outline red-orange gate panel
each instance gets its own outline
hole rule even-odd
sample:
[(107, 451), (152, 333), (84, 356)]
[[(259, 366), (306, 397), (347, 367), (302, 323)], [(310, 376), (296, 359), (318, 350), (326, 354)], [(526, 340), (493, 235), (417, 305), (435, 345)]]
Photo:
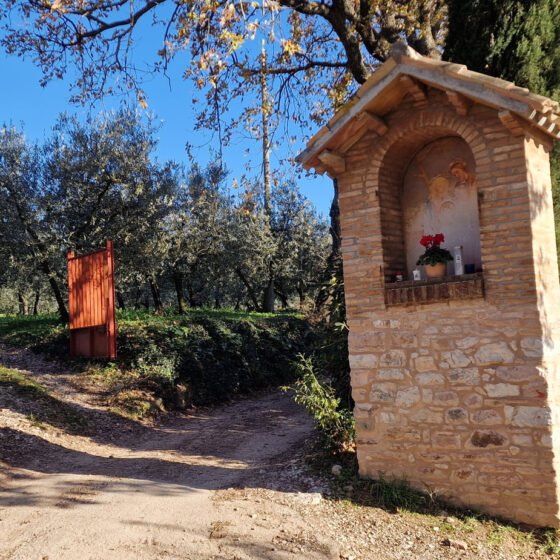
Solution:
[(68, 276), (70, 331), (70, 345), (71, 355), (83, 355), (91, 357), (116, 357), (116, 330), (113, 243), (108, 240), (106, 249), (80, 256), (75, 256), (74, 250), (68, 253)]

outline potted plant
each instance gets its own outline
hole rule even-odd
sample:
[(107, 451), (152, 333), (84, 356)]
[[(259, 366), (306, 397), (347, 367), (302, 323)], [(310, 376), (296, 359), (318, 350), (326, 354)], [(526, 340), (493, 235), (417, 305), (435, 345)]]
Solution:
[(425, 251), (416, 262), (417, 266), (424, 265), (428, 277), (433, 278), (439, 278), (445, 276), (447, 262), (453, 260), (451, 253), (446, 249), (440, 247), (441, 243), (445, 240), (443, 233), (439, 233), (434, 235), (425, 235), (420, 239), (420, 244), (425, 247)]

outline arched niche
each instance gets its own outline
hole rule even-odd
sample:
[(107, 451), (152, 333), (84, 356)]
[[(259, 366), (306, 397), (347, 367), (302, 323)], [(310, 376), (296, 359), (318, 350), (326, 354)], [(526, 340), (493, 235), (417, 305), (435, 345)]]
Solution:
[[(422, 236), (443, 233), (446, 241), (441, 245), (453, 254), (455, 246), (462, 246), (464, 264), (472, 264), (475, 270), (481, 269), (481, 252), (477, 189), (474, 157), (468, 145), (463, 139), (456, 136), (448, 136), (429, 142), (419, 149), (410, 160), (403, 179), (401, 198), (407, 271), (415, 269), (417, 259), (425, 251), (419, 242)], [(447, 274), (454, 275), (454, 263), (448, 262)]]
[[(378, 169), (372, 168), (376, 178), (382, 238), (383, 266), (385, 282), (394, 282), (397, 272), (403, 272), (405, 279), (412, 280), (412, 271), (416, 266), (416, 261), (424, 250), (419, 242), (423, 234), (443, 233), (447, 239), (443, 245), (452, 252), (455, 245), (463, 246), (465, 264), (475, 264), (475, 270), (481, 269), (481, 254), (476, 163), (470, 144), (482, 142), (475, 132), (462, 122), (455, 123), (456, 116), (449, 118), (451, 124), (431, 123), (428, 118), (412, 121), (396, 131), (394, 137), (387, 137), (383, 156)], [(455, 272), (451, 262), (448, 266), (448, 274)], [(472, 140), (469, 145), (464, 138), (466, 133)], [(429, 197), (432, 192), (437, 199), (430, 202)], [(428, 219), (435, 207), (434, 219)], [(462, 130), (462, 135), (455, 131), (457, 127)]]

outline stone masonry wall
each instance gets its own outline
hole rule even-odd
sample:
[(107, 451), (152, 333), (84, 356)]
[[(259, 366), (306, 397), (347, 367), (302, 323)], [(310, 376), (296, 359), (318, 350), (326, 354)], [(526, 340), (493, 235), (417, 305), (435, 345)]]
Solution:
[[(347, 310), (350, 331), (349, 344), (360, 472), (373, 478), (382, 473), (406, 478), (417, 487), (430, 489), (458, 503), (535, 525), (558, 525), (559, 486), (555, 469), (559, 469), (560, 441), (557, 412), (560, 398), (557, 338), (560, 322), (556, 308), (560, 299), (548, 175), (548, 145), (535, 137), (514, 136), (501, 124), (496, 110), (475, 104), (466, 116), (458, 115), (440, 92), (431, 91), (426, 101), (414, 102), (407, 97), (398, 110), (384, 117), (390, 130), (383, 136), (367, 135), (346, 155), (346, 172), (338, 176)], [(384, 176), (392, 169), (403, 174), (412, 155), (429, 141), (452, 134), (465, 139), (475, 157), (480, 215), (482, 258), (486, 292), (484, 298), (400, 307), (384, 306), (385, 273), (397, 259), (385, 254), (382, 228)]]

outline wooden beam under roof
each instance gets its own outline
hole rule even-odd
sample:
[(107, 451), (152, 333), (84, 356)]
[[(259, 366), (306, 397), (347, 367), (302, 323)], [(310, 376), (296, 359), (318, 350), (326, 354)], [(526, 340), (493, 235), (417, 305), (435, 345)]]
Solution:
[(420, 82), (416, 80), (408, 75), (402, 75), (399, 79), (399, 84), (413, 97), (415, 101), (425, 101), (427, 98), (426, 89), (424, 85)]
[(382, 118), (369, 111), (365, 111), (359, 115), (359, 119), (360, 119), (364, 122), (368, 129), (376, 132), (380, 136), (384, 135), (388, 131), (388, 127)]
[(361, 139), (367, 132), (371, 131), (375, 132), (378, 136), (382, 136), (387, 132), (388, 128), (384, 121), (379, 117), (368, 111), (358, 114), (355, 120), (355, 126), (351, 134), (348, 134), (340, 146), (339, 146), (337, 151), (342, 154), (346, 153), (349, 149)]
[(498, 114), (500, 120), (505, 127), (509, 129), (513, 136), (523, 136), (525, 133), (525, 128), (522, 120), (511, 112), (506, 110), (502, 111), (499, 111)]
[(446, 90), (447, 97), (459, 115), (467, 115), (469, 110), (472, 105), (472, 101), (466, 97), (457, 92), (449, 90)]
[(328, 150), (325, 150), (319, 154), (318, 158), (324, 166), (328, 172), (329, 176), (336, 176), (346, 170), (346, 166), (344, 157), (340, 154), (336, 152)]

